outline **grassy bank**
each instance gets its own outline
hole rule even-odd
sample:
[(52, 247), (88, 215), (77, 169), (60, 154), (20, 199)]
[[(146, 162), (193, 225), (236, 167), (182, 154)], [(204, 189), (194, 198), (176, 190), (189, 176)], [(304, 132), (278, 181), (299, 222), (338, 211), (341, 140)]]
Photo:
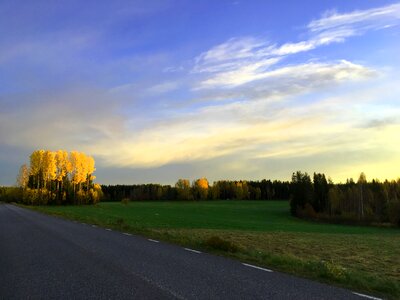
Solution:
[(346, 287), (351, 289), (392, 298), (400, 298), (400, 229), (363, 227), (315, 223), (290, 217), (288, 203), (280, 201), (211, 201), (209, 202), (132, 202), (126, 205), (119, 203), (104, 203), (94, 206), (53, 206), (35, 207), (36, 210), (90, 223), (136, 233), (227, 256), (286, 272)]

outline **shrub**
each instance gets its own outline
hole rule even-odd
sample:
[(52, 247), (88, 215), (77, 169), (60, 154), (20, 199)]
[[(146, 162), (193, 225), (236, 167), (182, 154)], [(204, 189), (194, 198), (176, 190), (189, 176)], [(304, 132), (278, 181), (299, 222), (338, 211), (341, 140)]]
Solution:
[(318, 215), (315, 211), (313, 207), (310, 203), (306, 203), (304, 209), (302, 209), (298, 208), (297, 212), (297, 216), (305, 218), (317, 219)]
[(214, 249), (223, 251), (227, 252), (231, 252), (233, 253), (238, 251), (239, 249), (236, 245), (229, 241), (223, 239), (217, 236), (212, 236), (206, 240), (204, 244), (208, 247)]
[(121, 201), (122, 204), (127, 205), (129, 204), (130, 200), (129, 198), (123, 198)]

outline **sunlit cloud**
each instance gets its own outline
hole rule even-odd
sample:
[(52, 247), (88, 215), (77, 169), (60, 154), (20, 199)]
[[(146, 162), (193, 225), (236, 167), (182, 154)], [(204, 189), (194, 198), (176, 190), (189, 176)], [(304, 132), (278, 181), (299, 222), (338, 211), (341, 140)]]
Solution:
[(201, 86), (209, 88), (216, 87), (232, 87), (259, 80), (269, 80), (266, 82), (262, 82), (259, 84), (266, 84), (270, 90), (274, 90), (278, 84), (279, 87), (281, 81), (295, 85), (302, 84), (307, 81), (311, 81), (309, 85), (316, 81), (325, 82), (337, 82), (347, 80), (358, 80), (368, 78), (374, 75), (376, 72), (364, 66), (352, 63), (344, 60), (336, 63), (307, 63), (298, 65), (281, 67), (273, 70), (268, 70), (268, 67), (278, 61), (274, 59), (271, 59), (243, 67), (234, 71), (220, 73), (201, 82)]

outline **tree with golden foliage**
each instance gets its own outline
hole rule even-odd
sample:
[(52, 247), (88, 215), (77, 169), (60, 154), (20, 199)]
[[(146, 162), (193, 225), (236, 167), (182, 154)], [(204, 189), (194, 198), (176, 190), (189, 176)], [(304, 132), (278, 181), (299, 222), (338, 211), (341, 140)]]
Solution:
[(62, 195), (63, 183), (67, 177), (68, 173), (71, 172), (71, 164), (69, 160), (68, 153), (67, 151), (63, 150), (58, 150), (55, 155), (56, 165), (56, 175), (57, 189), (59, 193), (59, 195)]
[(55, 200), (57, 204), (66, 200), (75, 203), (94, 203), (98, 201), (101, 194), (101, 187), (93, 183), (95, 177), (93, 174), (95, 170), (95, 162), (92, 156), (88, 156), (82, 152), (74, 151), (68, 152), (64, 150), (53, 151), (47, 150), (35, 150), (30, 156), (30, 166), (21, 167), (20, 173), (17, 179), (19, 186), (28, 188), (25, 194), (28, 203), (47, 203)]
[(27, 187), (29, 179), (29, 170), (26, 164), (23, 164), (20, 168), (19, 173), (17, 177), (17, 185), (22, 188), (24, 189)]
[(30, 156), (30, 174), (34, 177), (36, 185), (36, 188), (39, 189), (40, 187), (40, 183), (42, 175), (42, 165), (44, 153), (44, 150), (35, 150)]
[(193, 195), (196, 200), (202, 200), (207, 199), (208, 194), (209, 184), (208, 180), (204, 177), (199, 179), (198, 179), (193, 182)]
[(45, 188), (49, 189), (49, 183), (54, 180), (56, 179), (57, 171), (55, 156), (55, 153), (51, 151), (47, 150), (45, 150), (43, 155), (42, 168), (43, 172), (44, 186)]

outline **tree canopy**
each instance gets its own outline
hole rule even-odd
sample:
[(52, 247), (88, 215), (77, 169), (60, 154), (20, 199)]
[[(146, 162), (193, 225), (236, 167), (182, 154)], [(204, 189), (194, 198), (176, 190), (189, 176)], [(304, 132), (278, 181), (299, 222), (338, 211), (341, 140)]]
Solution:
[(25, 165), (21, 166), (17, 180), (17, 185), (23, 189), (22, 201), (28, 204), (75, 203), (73, 204), (95, 203), (100, 200), (101, 192), (101, 187), (93, 182), (95, 178), (93, 174), (95, 170), (95, 162), (93, 157), (89, 156), (82, 152), (74, 151), (68, 152), (64, 150), (53, 151), (40, 149), (42, 150), (35, 150), (29, 157), (29, 166)]

